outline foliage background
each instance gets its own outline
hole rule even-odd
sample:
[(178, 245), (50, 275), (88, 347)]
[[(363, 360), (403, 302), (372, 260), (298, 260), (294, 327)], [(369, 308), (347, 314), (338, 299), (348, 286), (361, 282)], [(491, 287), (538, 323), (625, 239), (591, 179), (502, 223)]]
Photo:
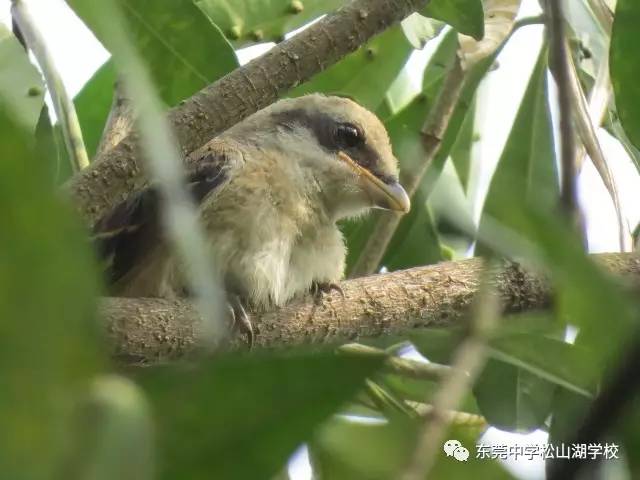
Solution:
[[(44, 84), (6, 28), (0, 31), (0, 98), (11, 108), (3, 109), (1, 135), (3, 167), (0, 203), (4, 212), (0, 277), (2, 330), (0, 370), (8, 391), (0, 406), (4, 429), (0, 436), (0, 472), (8, 478), (40, 478), (60, 475), (93, 478), (261, 478), (284, 474), (282, 465), (300, 443), (309, 442), (316, 471), (325, 478), (393, 478), (408, 460), (419, 423), (414, 414), (396, 406), (408, 400), (429, 400), (434, 382), (414, 382), (379, 373), (381, 359), (334, 356), (333, 352), (266, 354), (216, 359), (192, 371), (155, 371), (115, 377), (94, 329), (98, 276), (80, 227), (67, 206), (61, 205), (55, 190), (71, 173), (62, 144), (43, 107)], [(492, 341), (490, 360), (461, 409), (484, 417), (489, 424), (512, 432), (551, 431), (551, 442), (569, 438), (578, 421), (571, 416), (585, 409), (608, 366), (612, 365), (635, 317), (634, 303), (583, 255), (578, 238), (556, 216), (558, 165), (552, 136), (553, 86), (546, 69), (546, 50), (542, 50), (534, 69), (535, 56), (510, 81), (524, 92), (513, 128), (499, 105), (518, 104), (514, 90), (507, 96), (492, 78), (464, 103), (471, 113), (460, 119), (448, 164), (443, 153), (430, 171), (413, 210), (400, 227), (383, 261), (385, 268), (398, 269), (467, 256), (479, 224), (481, 238), (490, 240), (493, 221), (510, 228), (536, 247), (530, 249), (493, 241), (481, 242), (486, 253), (514, 256), (549, 268), (559, 289), (557, 308), (516, 331), (498, 331)], [(161, 102), (170, 107), (239, 65), (233, 50), (279, 37), (340, 3), (306, 1), (301, 16), (282, 12), (286, 2), (237, 2), (237, 10), (214, 0), (171, 2), (120, 0), (134, 44), (147, 63)], [(348, 93), (384, 118), (400, 159), (419, 162), (422, 151), (416, 136), (455, 50), (455, 35), (444, 33), (426, 45), (432, 55), (418, 93), (404, 64), (413, 52), (404, 32), (395, 26), (348, 58), (289, 93), (316, 91)], [(636, 152), (633, 126), (640, 108), (631, 85), (638, 68), (627, 49), (633, 44), (632, 21), (618, 22), (612, 70), (617, 99), (603, 125), (614, 137), (602, 133), (609, 159), (621, 163)], [(111, 104), (115, 70), (110, 61), (102, 66), (74, 98), (88, 151), (94, 154)], [(607, 54), (608, 36), (588, 9), (568, 8), (568, 15), (580, 43), (573, 46), (586, 92), (592, 86), (594, 70)], [(436, 479), (469, 473), (489, 479), (509, 475), (497, 462), (455, 463), (441, 455), (431, 475)], [(477, 33), (482, 17), (472, 13), (472, 1), (440, 1), (441, 10), (422, 12), (442, 18), (467, 33)], [(606, 214), (587, 218), (591, 240), (602, 230), (615, 238), (615, 214), (606, 211), (607, 198), (593, 199), (594, 180), (581, 195), (584, 205), (597, 205)], [(371, 222), (345, 225), (352, 264), (372, 228)], [(448, 363), (451, 353), (434, 351), (433, 332), (411, 338), (418, 351), (433, 361)], [(639, 432), (623, 430), (614, 437), (627, 450), (622, 466), (633, 476), (638, 460), (632, 453)], [(484, 426), (454, 425), (452, 435), (473, 445)], [(385, 422), (361, 423), (330, 415), (338, 411), (389, 420)], [(373, 382), (387, 393), (387, 402), (371, 404), (369, 385)], [(563, 342), (568, 324), (581, 330), (575, 345)], [(619, 1), (618, 14), (637, 15), (632, 2)], [(455, 332), (438, 332), (437, 345), (446, 345)], [(513, 37), (512, 51), (536, 50)], [(414, 59), (409, 69), (412, 76), (425, 63)], [(637, 172), (625, 169), (625, 176), (637, 186)], [(426, 25), (409, 27), (416, 36)], [(71, 2), (82, 11), (89, 3)], [(580, 58), (581, 47), (593, 57)]]

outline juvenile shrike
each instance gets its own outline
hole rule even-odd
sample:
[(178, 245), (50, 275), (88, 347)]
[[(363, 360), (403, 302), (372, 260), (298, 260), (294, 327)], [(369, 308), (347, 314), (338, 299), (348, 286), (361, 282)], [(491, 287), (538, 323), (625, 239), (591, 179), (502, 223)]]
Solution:
[[(335, 222), (341, 219), (358, 216), (375, 207), (406, 213), (410, 207), (409, 197), (398, 181), (398, 167), (384, 126), (374, 114), (347, 98), (314, 94), (298, 98), (281, 100), (238, 123), (189, 156), (187, 183), (200, 215), (212, 253), (213, 267), (223, 280), (234, 322), (246, 332), (251, 343), (254, 336), (244, 306), (260, 309), (281, 305), (296, 295), (332, 286), (343, 277), (346, 251), (343, 237)], [(153, 186), (147, 186), (111, 211), (94, 226), (99, 252), (107, 262), (108, 282), (114, 295), (133, 297), (176, 297), (188, 294), (179, 261), (169, 247), (160, 224), (158, 192)]]

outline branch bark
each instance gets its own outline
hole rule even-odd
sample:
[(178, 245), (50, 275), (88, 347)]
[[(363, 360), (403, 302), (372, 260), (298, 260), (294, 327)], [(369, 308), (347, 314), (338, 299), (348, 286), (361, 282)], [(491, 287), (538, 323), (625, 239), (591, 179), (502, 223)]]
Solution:
[[(459, 261), (349, 280), (342, 283), (344, 298), (338, 293), (328, 294), (319, 303), (309, 298), (302, 298), (280, 309), (252, 315), (258, 348), (288, 348), (305, 345), (336, 344), (352, 342), (356, 339), (406, 335), (419, 329), (431, 327), (452, 327), (465, 325), (468, 313), (483, 278), (483, 263), (480, 258)], [(173, 360), (199, 353), (205, 347), (199, 332), (200, 321), (195, 308), (186, 300), (107, 298), (102, 303), (101, 310), (114, 356), (126, 362), (142, 364)], [(552, 290), (542, 275), (526, 271), (517, 264), (508, 264), (493, 280), (492, 288), (499, 293), (504, 311), (513, 313), (548, 308), (552, 300)], [(600, 254), (593, 256), (605, 269), (640, 284), (640, 258), (632, 254)], [(229, 349), (246, 349), (244, 341), (239, 338), (232, 341)]]
[[(355, 50), (371, 38), (425, 5), (428, 0), (353, 0), (343, 7), (244, 66), (235, 70), (169, 111), (168, 116), (184, 154), (194, 151), (222, 131), (276, 100), (283, 93), (333, 64), (349, 53)], [(144, 182), (141, 173), (141, 162), (136, 133), (131, 133), (114, 148), (97, 157), (90, 167), (72, 179), (67, 186), (74, 203), (90, 225)]]

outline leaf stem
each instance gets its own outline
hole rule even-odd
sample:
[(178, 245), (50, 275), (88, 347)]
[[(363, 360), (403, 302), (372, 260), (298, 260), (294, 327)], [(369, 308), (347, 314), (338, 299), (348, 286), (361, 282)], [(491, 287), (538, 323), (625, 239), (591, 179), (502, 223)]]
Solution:
[(42, 71), (53, 102), (54, 109), (58, 118), (73, 170), (77, 172), (83, 169), (89, 165), (89, 161), (82, 135), (81, 129), (74, 105), (66, 90), (41, 33), (37, 29), (30, 15), (24, 0), (13, 0), (11, 9), (13, 20), (22, 34), (27, 46), (33, 53)]

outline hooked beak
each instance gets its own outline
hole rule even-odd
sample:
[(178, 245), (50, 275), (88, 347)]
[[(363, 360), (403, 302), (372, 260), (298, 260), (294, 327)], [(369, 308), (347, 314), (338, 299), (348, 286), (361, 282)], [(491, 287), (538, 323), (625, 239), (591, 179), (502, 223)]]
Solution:
[(410, 211), (410, 199), (403, 187), (396, 181), (390, 183), (386, 183), (356, 162), (343, 152), (338, 152), (339, 158), (348, 164), (358, 175), (362, 179), (364, 188), (371, 199), (374, 205), (378, 208), (406, 213)]

